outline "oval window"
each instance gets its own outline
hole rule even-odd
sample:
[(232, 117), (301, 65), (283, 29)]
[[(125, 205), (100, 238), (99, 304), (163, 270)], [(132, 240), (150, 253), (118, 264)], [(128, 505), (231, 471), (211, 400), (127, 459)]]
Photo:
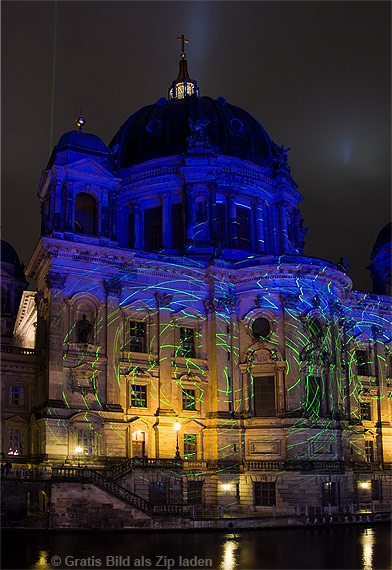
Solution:
[(230, 120), (230, 130), (234, 133), (239, 133), (243, 130), (244, 126), (241, 120), (237, 119), (238, 118), (234, 118)]
[(267, 338), (269, 335), (271, 331), (271, 327), (269, 321), (265, 318), (259, 317), (261, 318), (256, 318), (253, 322), (251, 326), (253, 336), (257, 338)]
[(149, 133), (153, 134), (157, 134), (161, 129), (162, 125), (161, 121), (158, 119), (153, 119), (148, 122), (146, 129)]

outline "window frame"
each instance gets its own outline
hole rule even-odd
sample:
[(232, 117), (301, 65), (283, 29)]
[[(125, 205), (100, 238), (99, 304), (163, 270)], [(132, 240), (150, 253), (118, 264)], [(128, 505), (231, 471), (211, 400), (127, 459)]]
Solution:
[(253, 494), (254, 506), (267, 507), (272, 507), (276, 506), (276, 494), (277, 496), (276, 482), (266, 481), (255, 481), (253, 485)]
[[(128, 346), (129, 352), (135, 352), (139, 354), (141, 353), (143, 354), (147, 353), (147, 328), (145, 320), (129, 319), (128, 321), (129, 333), (129, 337)], [(142, 331), (143, 329), (143, 335), (138, 334), (133, 336), (131, 333), (133, 329), (139, 330), (138, 329), (139, 326)], [(140, 344), (142, 350), (137, 350), (138, 346), (137, 339), (142, 339), (142, 342)], [(136, 326), (132, 327), (132, 325), (133, 324)], [(137, 340), (131, 340), (135, 338)]]
[[(128, 407), (138, 409), (148, 409), (148, 384), (144, 382), (129, 382), (129, 392)], [(134, 405), (132, 401), (139, 401), (136, 394), (137, 390), (134, 390), (135, 387), (139, 388), (143, 388), (142, 392), (143, 391), (146, 398), (140, 399), (141, 403), (144, 399), (146, 406), (140, 405)], [(133, 397), (133, 393), (135, 394)]]

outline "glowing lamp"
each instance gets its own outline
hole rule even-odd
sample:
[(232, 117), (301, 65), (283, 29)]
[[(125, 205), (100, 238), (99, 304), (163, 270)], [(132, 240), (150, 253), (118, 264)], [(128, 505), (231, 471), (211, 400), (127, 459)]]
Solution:
[(228, 491), (229, 491), (231, 487), (230, 484), (223, 484), (223, 490), (227, 492)]
[(177, 431), (181, 429), (181, 424), (179, 422), (175, 422), (174, 427), (175, 430)]
[(372, 484), (368, 481), (362, 481), (364, 482), (360, 482), (360, 487), (363, 489), (370, 489), (371, 485)]

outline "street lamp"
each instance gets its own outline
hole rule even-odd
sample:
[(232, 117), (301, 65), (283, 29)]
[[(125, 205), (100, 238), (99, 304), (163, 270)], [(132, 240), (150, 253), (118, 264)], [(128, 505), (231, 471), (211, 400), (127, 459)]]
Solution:
[(181, 428), (181, 424), (177, 421), (174, 425), (174, 429), (176, 430), (176, 447), (175, 460), (181, 460), (181, 458), (179, 450), (179, 440), (178, 433)]
[(83, 449), (82, 447), (76, 447), (75, 450), (76, 455), (77, 453), (78, 461), (78, 468), (80, 468), (80, 454), (82, 453)]

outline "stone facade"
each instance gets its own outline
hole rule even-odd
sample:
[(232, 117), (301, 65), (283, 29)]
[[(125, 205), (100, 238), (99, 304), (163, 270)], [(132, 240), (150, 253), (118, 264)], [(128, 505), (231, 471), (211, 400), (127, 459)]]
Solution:
[[(163, 100), (127, 120), (108, 149), (96, 136), (74, 131), (62, 136), (42, 176), (39, 191), (43, 215), (42, 234), (26, 272), (36, 283), (37, 328), (34, 383), (30, 403), (29, 447), (17, 454), (19, 463), (44, 464), (51, 469), (85, 467), (153, 505), (190, 505), (215, 508), (236, 506), (266, 513), (275, 508), (321, 506), (366, 502), (381, 503), (390, 499), (392, 354), (391, 297), (354, 290), (344, 262), (335, 264), (303, 255), (305, 233), (298, 205), (302, 199), (287, 162), (287, 148), (277, 146), (251, 116), (222, 100), (199, 99), (196, 93), (182, 100)], [(106, 501), (103, 490), (69, 481), (65, 472), (52, 488), (51, 499), (60, 528), (75, 519), (82, 527), (86, 519), (118, 521), (121, 499)], [(171, 146), (166, 157), (153, 137), (176, 141), (178, 124), (167, 122), (168, 108), (177, 110), (185, 135)], [(143, 526), (146, 518), (128, 506), (126, 518)], [(195, 116), (197, 108), (205, 113), (203, 121)], [(143, 113), (156, 117), (143, 123)]]

